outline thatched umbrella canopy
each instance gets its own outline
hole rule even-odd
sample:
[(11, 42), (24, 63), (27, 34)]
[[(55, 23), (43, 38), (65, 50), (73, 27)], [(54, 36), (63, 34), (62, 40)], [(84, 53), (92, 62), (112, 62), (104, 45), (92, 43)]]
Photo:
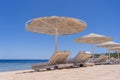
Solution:
[(75, 39), (75, 42), (79, 42), (89, 44), (99, 44), (105, 42), (113, 40), (112, 39), (108, 37), (101, 35), (93, 33), (91, 33), (82, 37), (78, 38)]
[(120, 47), (109, 47), (106, 49), (111, 50), (116, 50), (117, 51), (118, 50), (119, 52), (120, 48)]
[(75, 39), (75, 42), (85, 43), (88, 44), (92, 44), (92, 49), (93, 59), (94, 57), (94, 44), (99, 44), (107, 41), (111, 41), (112, 39), (108, 37), (101, 35), (93, 33), (91, 33), (82, 37), (78, 38)]
[(46, 17), (36, 18), (31, 20), (26, 23), (26, 29), (33, 32), (45, 34), (53, 35), (57, 36), (55, 38), (55, 43), (56, 43), (55, 47), (55, 51), (57, 51), (58, 43), (57, 37), (60, 35), (64, 35), (73, 34), (80, 32), (82, 32), (86, 27), (86, 23), (81, 20), (73, 18), (65, 17), (51, 16), (50, 17)]
[[(107, 48), (112, 47), (120, 47), (120, 43), (115, 42), (111, 41), (107, 41), (109, 42), (105, 42), (100, 44), (99, 43), (97, 47), (103, 47)], [(110, 58), (110, 51), (109, 53), (109, 60)], [(108, 49), (108, 51), (109, 51), (109, 50)]]
[(105, 48), (112, 47), (118, 47), (116, 46), (120, 47), (120, 43), (115, 42), (111, 41), (107, 41), (109, 42), (105, 42), (100, 44), (99, 43), (97, 47), (107, 47)]

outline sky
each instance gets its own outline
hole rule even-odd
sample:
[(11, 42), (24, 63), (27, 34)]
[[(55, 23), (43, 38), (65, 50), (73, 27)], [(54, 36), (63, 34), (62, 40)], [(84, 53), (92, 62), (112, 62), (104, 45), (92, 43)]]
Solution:
[[(75, 43), (73, 39), (86, 35), (90, 33), (94, 33), (103, 35), (111, 37), (116, 42), (120, 42), (120, 4), (120, 0), (0, 0), (0, 59), (49, 59), (49, 57), (53, 54), (55, 45), (54, 42), (54, 36), (42, 34), (33, 33), (26, 30), (25, 28), (25, 24), (28, 20), (41, 17), (50, 16), (62, 16), (71, 17), (83, 20), (87, 23), (87, 27), (84, 31), (77, 34), (70, 35), (64, 36), (59, 36), (58, 40), (59, 42), (59, 50), (70, 50), (71, 52), (70, 58), (76, 55), (79, 51), (87, 51), (91, 52), (91, 45), (89, 44)], [(103, 53), (107, 51), (103, 48), (99, 48), (95, 47), (95, 52), (98, 53)]]

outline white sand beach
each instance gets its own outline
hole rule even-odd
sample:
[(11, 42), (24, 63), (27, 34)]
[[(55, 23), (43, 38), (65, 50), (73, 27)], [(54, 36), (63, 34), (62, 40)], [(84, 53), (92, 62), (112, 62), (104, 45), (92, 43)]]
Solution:
[(32, 70), (16, 71), (4, 72), (0, 72), (0, 80), (120, 80), (120, 65), (97, 65), (99, 66), (88, 67), (78, 68), (68, 69), (56, 70), (50, 71), (34, 72)]

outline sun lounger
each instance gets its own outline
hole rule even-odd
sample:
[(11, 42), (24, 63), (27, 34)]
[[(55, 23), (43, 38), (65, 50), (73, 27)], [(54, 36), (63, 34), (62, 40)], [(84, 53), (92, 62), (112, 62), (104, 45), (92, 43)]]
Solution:
[[(70, 62), (74, 64), (74, 66), (80, 67), (87, 66), (86, 63), (86, 61), (92, 56), (90, 54), (84, 51), (83, 52), (79, 52), (73, 59), (68, 62)], [(89, 63), (89, 65), (90, 65), (90, 64)]]
[(47, 63), (36, 64), (32, 66), (32, 69), (36, 70), (34, 71), (39, 71), (41, 69), (45, 69), (49, 70), (53, 68), (53, 69), (64, 68), (70, 67), (74, 65), (72, 64), (66, 64), (66, 61), (69, 55), (70, 55), (70, 51), (58, 51), (54, 53), (51, 57)]
[(114, 64), (120, 64), (120, 59), (117, 59)]
[(98, 65), (104, 64), (108, 64), (108, 62), (105, 62), (108, 60), (108, 56), (102, 55), (99, 56), (99, 57), (95, 59), (95, 64)]
[(120, 64), (120, 59), (112, 58), (114, 59), (110, 59), (110, 64)]

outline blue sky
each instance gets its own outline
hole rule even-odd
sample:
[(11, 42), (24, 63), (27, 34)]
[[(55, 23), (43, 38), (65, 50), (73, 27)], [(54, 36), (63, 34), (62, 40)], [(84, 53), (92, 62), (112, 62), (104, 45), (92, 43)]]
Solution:
[[(91, 32), (108, 36), (113, 38), (113, 41), (120, 42), (120, 35), (119, 37), (120, 31), (120, 4), (119, 6), (120, 1), (118, 0), (0, 0), (0, 59), (47, 59), (53, 54), (54, 50), (54, 36), (47, 35), (43, 34), (38, 34), (30, 32), (25, 29), (25, 23), (29, 20), (35, 18), (47, 16), (64, 16), (77, 18), (86, 21), (87, 25), (87, 29), (84, 31), (80, 33), (72, 35), (64, 36), (60, 36), (59, 39), (59, 50), (70, 50), (71, 52), (71, 56), (69, 57), (72, 57), (82, 50), (89, 51), (91, 51), (91, 45), (82, 44), (73, 42), (74, 39), (81, 36), (91, 33)], [(105, 52), (105, 49), (99, 48), (95, 48), (95, 52)]]

